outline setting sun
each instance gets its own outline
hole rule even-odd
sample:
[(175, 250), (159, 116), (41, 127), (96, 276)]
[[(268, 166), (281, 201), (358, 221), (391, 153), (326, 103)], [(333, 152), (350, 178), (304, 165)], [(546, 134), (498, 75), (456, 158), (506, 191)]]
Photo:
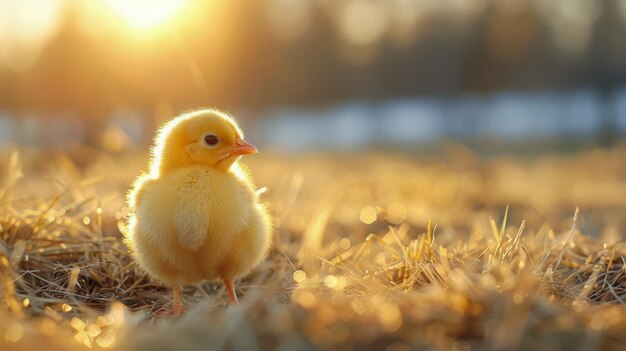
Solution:
[(146, 29), (158, 26), (170, 20), (177, 11), (185, 4), (186, 0), (107, 0), (107, 2), (116, 13), (132, 26), (141, 29)]

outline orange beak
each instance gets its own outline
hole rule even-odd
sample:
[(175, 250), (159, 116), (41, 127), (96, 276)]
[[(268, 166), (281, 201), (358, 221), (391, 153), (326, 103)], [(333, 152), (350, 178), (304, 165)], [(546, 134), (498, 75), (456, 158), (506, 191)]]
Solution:
[(258, 153), (258, 149), (253, 145), (241, 139), (237, 139), (236, 142), (237, 145), (230, 148), (225, 151), (222, 156), (226, 158), (227, 157), (254, 154)]

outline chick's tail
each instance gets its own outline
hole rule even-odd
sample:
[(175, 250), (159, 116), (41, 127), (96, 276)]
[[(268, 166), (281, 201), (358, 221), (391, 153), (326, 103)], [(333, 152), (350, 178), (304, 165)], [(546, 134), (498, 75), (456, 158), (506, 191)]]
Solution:
[(148, 187), (156, 181), (144, 172), (135, 180), (132, 187), (127, 196), (128, 210), (128, 215), (118, 221), (118, 228), (123, 236), (123, 240), (126, 246), (132, 251), (134, 250), (131, 240), (136, 226), (136, 220), (135, 211), (141, 201), (143, 194)]
[(132, 249), (131, 243), (131, 239), (133, 227), (133, 223), (130, 222), (133, 221), (134, 216), (130, 213), (128, 216), (119, 220), (117, 226), (118, 224), (118, 229), (122, 235), (123, 237), (122, 239), (125, 245), (130, 249)]
[(135, 222), (135, 217), (132, 213), (128, 217), (123, 219), (118, 222), (118, 228), (123, 236), (122, 240), (128, 249), (131, 254), (135, 254), (135, 250), (132, 238), (134, 230), (135, 225), (134, 220)]

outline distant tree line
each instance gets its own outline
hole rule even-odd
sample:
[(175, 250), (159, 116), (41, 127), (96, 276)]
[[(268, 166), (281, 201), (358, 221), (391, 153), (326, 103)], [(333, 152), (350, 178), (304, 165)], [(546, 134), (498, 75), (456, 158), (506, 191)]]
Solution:
[(197, 2), (184, 21), (177, 23), (175, 30), (150, 38), (137, 39), (127, 32), (118, 31), (91, 37), (82, 32), (78, 25), (80, 15), (73, 1), (67, 8), (61, 28), (46, 45), (34, 66), (20, 73), (0, 67), (0, 108), (11, 111), (36, 110), (46, 114), (57, 111), (71, 111), (82, 118), (103, 119), (115, 108), (130, 107), (153, 114), (159, 111), (178, 111), (192, 106), (211, 105), (232, 109), (255, 111), (282, 105), (323, 105), (351, 99), (381, 100), (386, 98), (425, 95), (484, 94), (504, 90), (556, 90), (581, 86), (594, 87), (608, 96), (626, 80), (626, 12), (616, 0), (599, 1), (601, 10), (590, 29), (588, 43), (578, 52), (563, 51), (550, 33), (553, 29), (533, 5), (512, 11), (502, 11), (491, 1), (476, 15), (458, 19), (442, 10), (422, 18), (412, 39), (398, 46), (389, 35), (383, 35), (374, 42), (363, 45), (346, 42), (337, 33), (338, 24), (329, 8), (313, 1), (308, 8), (309, 27), (297, 38), (286, 40), (275, 35), (268, 24), (267, 1), (226, 2), (217, 10), (208, 2)]

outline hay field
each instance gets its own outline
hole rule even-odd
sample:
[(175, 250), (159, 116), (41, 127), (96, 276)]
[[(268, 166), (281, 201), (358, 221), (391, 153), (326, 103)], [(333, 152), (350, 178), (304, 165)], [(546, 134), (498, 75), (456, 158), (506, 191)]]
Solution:
[(133, 178), (146, 166), (146, 155), (140, 152), (110, 153), (84, 148), (70, 151), (38, 150), (2, 151), (0, 159), (0, 350), (75, 350), (98, 349), (133, 350), (316, 350), (477, 350), (481, 349), (576, 350), (618, 350), (626, 346), (626, 147), (557, 156), (481, 158), (461, 146), (448, 146), (435, 155), (414, 157), (383, 153), (280, 155), (261, 154), (246, 159), (275, 219), (274, 247), (266, 261), (236, 285), (242, 305), (231, 307), (221, 283), (185, 287), (183, 301), (189, 311), (185, 316), (154, 319), (151, 314), (170, 302), (170, 289), (149, 278), (135, 263), (122, 242), (119, 228), (125, 217), (124, 196)]

